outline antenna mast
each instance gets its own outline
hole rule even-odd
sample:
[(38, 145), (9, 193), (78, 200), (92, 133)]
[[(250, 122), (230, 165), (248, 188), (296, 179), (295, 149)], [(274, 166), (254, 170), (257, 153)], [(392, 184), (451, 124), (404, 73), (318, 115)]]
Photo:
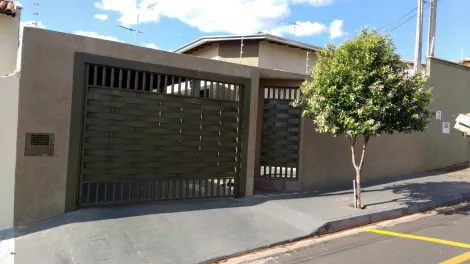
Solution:
[(38, 27), (39, 15), (39, 7), (40, 3), (38, 2), (34, 2), (34, 4), (36, 12), (35, 12), (32, 14), (36, 17), (35, 22), (31, 23), (37, 28)]
[(129, 30), (130, 36), (130, 41), (132, 41), (132, 32), (135, 32), (136, 36), (135, 37), (135, 45), (137, 45), (137, 35), (140, 34), (145, 34), (145, 33), (138, 30), (139, 29), (135, 29), (127, 27), (125, 27), (120, 25), (116, 25), (119, 27), (124, 29)]
[(243, 49), (244, 43), (243, 45), (244, 37), (242, 37), (241, 40), (240, 55), (240, 65), (242, 63)]

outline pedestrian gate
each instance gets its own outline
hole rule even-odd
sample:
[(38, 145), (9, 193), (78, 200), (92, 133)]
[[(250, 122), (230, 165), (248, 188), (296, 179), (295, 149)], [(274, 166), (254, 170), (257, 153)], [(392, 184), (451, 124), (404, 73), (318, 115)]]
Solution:
[(296, 88), (273, 87), (265, 88), (264, 95), (263, 124), (261, 148), (261, 167), (260, 178), (267, 179), (298, 179), (299, 135), (300, 122), (301, 118), (299, 109), (292, 107), (291, 104), (300, 94), (300, 89)]
[(234, 188), (240, 172), (241, 122), (241, 104), (244, 86), (240, 84), (199, 79), (156, 72), (143, 71), (109, 65), (86, 64), (85, 77), (85, 93), (78, 205), (83, 206), (171, 199), (233, 196), (235, 192)]

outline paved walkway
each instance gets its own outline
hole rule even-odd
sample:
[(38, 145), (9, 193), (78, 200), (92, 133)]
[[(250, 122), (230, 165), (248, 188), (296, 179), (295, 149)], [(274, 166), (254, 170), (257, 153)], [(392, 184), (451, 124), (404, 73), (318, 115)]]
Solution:
[[(183, 201), (146, 205), (84, 209), (20, 228), (16, 230), (0, 231), (0, 260), (4, 258), (15, 259), (15, 264), (30, 263), (46, 264), (63, 263), (120, 263), (138, 264), (143, 263), (198, 263), (317, 234), (331, 232), (428, 209), (438, 206), (470, 199), (470, 172), (466, 169), (439, 175), (435, 174), (414, 175), (414, 177), (395, 177), (391, 180), (368, 182), (364, 187), (363, 202), (368, 208), (361, 210), (352, 207), (352, 190), (334, 191), (330, 189), (292, 193), (264, 193), (244, 199), (223, 199), (199, 201)], [(16, 237), (12, 239), (14, 232)]]

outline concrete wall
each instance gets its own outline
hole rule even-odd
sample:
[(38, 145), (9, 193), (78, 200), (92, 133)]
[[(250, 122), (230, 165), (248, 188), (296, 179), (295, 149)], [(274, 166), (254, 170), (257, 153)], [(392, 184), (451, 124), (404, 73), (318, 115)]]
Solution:
[(15, 163), (17, 155), (16, 140), (17, 136), (18, 116), (19, 77), (17, 74), (6, 77), (0, 77), (0, 119), (2, 123), (2, 127), (0, 130), (0, 144), (1, 148), (0, 155), (0, 230), (1, 230), (13, 227), (14, 211), (15, 170)]
[[(297, 48), (293, 48), (285, 45), (281, 45), (273, 43), (266, 41), (261, 41), (259, 49), (259, 62), (258, 66), (263, 68), (276, 69), (303, 74), (307, 73), (306, 72), (306, 60), (308, 51)], [(316, 56), (313, 52), (309, 52), (309, 69), (314, 66), (316, 60)]]
[[(442, 120), (437, 120), (433, 119), (426, 134), (427, 137), (428, 169), (433, 169), (440, 168), (459, 163), (469, 161), (469, 155), (470, 140), (464, 139), (458, 131), (453, 128), (457, 115), (461, 113), (470, 113), (470, 68), (456, 63), (433, 58), (430, 64), (430, 77), (428, 81), (429, 85), (433, 87), (433, 101), (430, 106), (431, 111), (442, 111)], [(450, 134), (442, 134), (442, 122), (451, 122), (451, 127)]]
[[(17, 155), (15, 197), (15, 224), (19, 225), (33, 221), (50, 217), (63, 213), (65, 209), (66, 180), (69, 145), (69, 132), (73, 78), (74, 52), (85, 52), (93, 54), (149, 63), (164, 64), (168, 66), (192, 69), (196, 69), (202, 72), (210, 72), (248, 78), (253, 78), (254, 68), (241, 65), (228, 63), (133, 46), (125, 44), (32, 28), (25, 28), (23, 39), (22, 69), (19, 96), (19, 112), (17, 140), (18, 151)], [(25, 157), (23, 152), (25, 145), (25, 132), (40, 132), (55, 133), (55, 152), (53, 157)], [(257, 89), (257, 80), (252, 83), (252, 89)], [(247, 175), (253, 179), (253, 167)], [(247, 157), (254, 160), (253, 150)], [(252, 193), (252, 189), (246, 189), (247, 193)]]
[(214, 43), (214, 44), (207, 45), (202, 47), (202, 48), (192, 52), (190, 55), (205, 58), (217, 60), (219, 59), (219, 45), (218, 43)]
[[(442, 111), (442, 120), (431, 119), (427, 132), (421, 133), (386, 135), (371, 139), (366, 157), (363, 174), (364, 180), (381, 178), (427, 171), (454, 165), (469, 160), (470, 140), (463, 138), (460, 133), (453, 128), (456, 116), (460, 113), (470, 113), (470, 68), (459, 64), (432, 58), (430, 64), (430, 77), (426, 86), (433, 87), (433, 100), (429, 107), (430, 111)], [(334, 138), (326, 134), (320, 134), (314, 131), (315, 127), (312, 121), (306, 118), (302, 119), (300, 174), (303, 190), (328, 185), (338, 185), (351, 184), (355, 176), (350, 153), (349, 143), (345, 137)], [(450, 134), (442, 133), (442, 122), (450, 122), (451, 127)]]
[(18, 49), (19, 45), (19, 38), (20, 20), (21, 16), (20, 14), (21, 10), (18, 10), (19, 13), (14, 17), (0, 14), (0, 53), (0, 76), (4, 76), (14, 72), (16, 68), (17, 56)]

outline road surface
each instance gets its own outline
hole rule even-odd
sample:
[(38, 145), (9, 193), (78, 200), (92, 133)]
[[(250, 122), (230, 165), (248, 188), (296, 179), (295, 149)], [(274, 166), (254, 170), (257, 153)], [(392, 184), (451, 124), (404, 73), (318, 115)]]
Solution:
[(354, 235), (338, 238), (322, 243), (308, 246), (276, 255), (268, 256), (258, 260), (244, 262), (255, 264), (295, 264), (299, 263), (318, 264), (342, 264), (346, 263), (383, 264), (417, 263), (429, 264), (438, 263), (449, 264), (466, 263), (470, 264), (470, 206), (452, 212), (440, 213), (436, 215), (419, 219), (415, 221), (399, 224), (389, 228), (382, 228), (368, 229)]

